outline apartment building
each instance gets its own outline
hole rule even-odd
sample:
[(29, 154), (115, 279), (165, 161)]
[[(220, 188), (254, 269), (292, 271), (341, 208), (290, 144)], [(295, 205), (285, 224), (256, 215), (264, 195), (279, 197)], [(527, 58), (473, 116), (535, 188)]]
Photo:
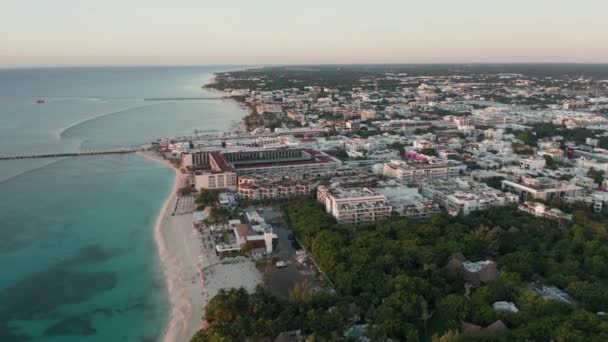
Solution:
[(456, 216), (460, 214), (468, 216), (471, 212), (484, 210), (494, 206), (503, 206), (519, 202), (519, 196), (503, 192), (490, 187), (485, 184), (463, 179), (453, 179), (451, 180), (439, 180), (432, 183), (423, 185), (420, 190), (422, 195), (432, 200), (451, 215)]
[(560, 181), (545, 177), (534, 178), (526, 176), (521, 176), (517, 181), (503, 180), (502, 183), (502, 189), (519, 195), (522, 200), (535, 199), (550, 200), (553, 198), (574, 197), (580, 195), (582, 192), (582, 188), (578, 186), (565, 181)]
[(310, 195), (316, 184), (309, 180), (299, 179), (293, 179), (281, 177), (273, 177), (270, 175), (245, 175), (238, 178), (238, 190), (239, 198), (250, 200), (277, 199), (283, 199)]
[(374, 173), (394, 178), (404, 183), (412, 183), (424, 180), (429, 180), (441, 178), (449, 178), (458, 176), (467, 167), (458, 162), (450, 160), (443, 160), (434, 157), (430, 157), (424, 160), (410, 160), (406, 161), (398, 160), (392, 160), (387, 163), (374, 165), (373, 168)]
[(388, 218), (391, 216), (392, 209), (386, 196), (382, 195), (375, 191), (369, 188), (351, 188), (347, 189), (339, 188), (331, 188), (324, 186), (319, 186), (317, 192), (317, 199), (325, 205), (326, 212), (330, 214), (341, 224), (357, 224), (368, 223)]

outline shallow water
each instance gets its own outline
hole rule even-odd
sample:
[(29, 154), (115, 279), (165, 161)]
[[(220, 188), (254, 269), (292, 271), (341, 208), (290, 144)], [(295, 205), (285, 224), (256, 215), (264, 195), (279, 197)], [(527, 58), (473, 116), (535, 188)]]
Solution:
[[(161, 164), (136, 155), (108, 155), (85, 157), (0, 161), (0, 264), (3, 274), (0, 278), (0, 341), (129, 341), (156, 340), (162, 333), (168, 314), (164, 283), (158, 263), (152, 229), (157, 212), (170, 190), (173, 172)], [(219, 96), (199, 89), (218, 68), (74, 68), (61, 69), (0, 70), (0, 154), (43, 152), (61, 152), (134, 146), (162, 137), (193, 133), (194, 128), (227, 130), (232, 120), (239, 120), (245, 113), (235, 103), (228, 101), (143, 101), (148, 97)], [(45, 97), (45, 104), (35, 104), (37, 97)]]

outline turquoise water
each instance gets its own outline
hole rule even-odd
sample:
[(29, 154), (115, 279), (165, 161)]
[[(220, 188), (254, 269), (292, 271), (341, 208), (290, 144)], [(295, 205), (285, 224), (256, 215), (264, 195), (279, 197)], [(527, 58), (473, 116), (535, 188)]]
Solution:
[[(135, 155), (109, 155), (103, 156), (51, 159), (0, 161), (0, 337), (0, 341), (152, 341), (161, 336), (168, 317), (166, 293), (153, 239), (153, 227), (157, 212), (171, 188), (173, 172), (161, 164)], [(0, 70), (0, 154), (39, 152), (57, 152), (134, 146), (162, 137), (193, 133), (194, 128), (226, 130), (232, 121), (240, 119), (245, 113), (235, 103), (226, 101), (142, 101), (149, 97), (219, 96), (199, 89), (218, 68), (74, 68), (61, 69)], [(35, 104), (37, 97), (45, 98), (46, 104)]]

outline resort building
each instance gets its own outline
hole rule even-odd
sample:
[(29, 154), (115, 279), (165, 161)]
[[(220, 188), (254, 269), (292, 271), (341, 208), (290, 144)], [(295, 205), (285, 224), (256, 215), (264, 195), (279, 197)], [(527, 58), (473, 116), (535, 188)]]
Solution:
[(285, 177), (277, 177), (270, 174), (264, 175), (248, 175), (240, 176), (238, 180), (238, 193), (240, 199), (253, 200), (276, 199), (284, 199), (310, 195), (313, 189), (319, 183), (306, 179), (297, 179)]
[(239, 175), (260, 173), (265, 172), (279, 172), (296, 170), (300, 171), (315, 172), (324, 172), (330, 170), (334, 170), (342, 164), (339, 160), (320, 151), (308, 148), (285, 148), (283, 149), (246, 149), (239, 151), (202, 151), (189, 153), (183, 155), (184, 165), (196, 168), (204, 167), (208, 167), (215, 172), (228, 172), (235, 173)]
[(332, 214), (339, 224), (357, 224), (373, 222), (379, 220), (390, 218), (392, 209), (386, 197), (369, 188), (351, 188), (347, 189), (339, 188), (330, 188), (323, 186), (319, 186), (317, 193), (317, 199), (325, 205), (327, 213)]
[(232, 191), (236, 191), (236, 173), (232, 172), (221, 173), (205, 172), (200, 172), (198, 171), (194, 173), (195, 187), (197, 191), (204, 190), (202, 189), (209, 190), (227, 189)]

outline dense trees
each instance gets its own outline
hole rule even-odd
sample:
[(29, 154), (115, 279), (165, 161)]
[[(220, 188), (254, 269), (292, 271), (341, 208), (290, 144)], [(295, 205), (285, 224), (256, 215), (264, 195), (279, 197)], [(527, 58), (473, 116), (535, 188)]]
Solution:
[(306, 301), (295, 298), (288, 300), (279, 299), (271, 294), (266, 288), (259, 286), (253, 293), (249, 294), (243, 289), (237, 289), (221, 290), (208, 304), (205, 311), (205, 316), (209, 326), (208, 330), (198, 332), (191, 341), (243, 341), (249, 338), (256, 340), (266, 340), (270, 337), (277, 336), (280, 332), (301, 329), (306, 335), (313, 335), (322, 340), (329, 340), (337, 338), (336, 332), (342, 331), (346, 324), (349, 311), (348, 303), (340, 301), (338, 297), (324, 293), (318, 293), (306, 297)]
[[(608, 324), (594, 316), (594, 312), (608, 309), (607, 270), (606, 224), (586, 210), (574, 210), (574, 225), (561, 229), (556, 222), (533, 217), (511, 207), (490, 209), (470, 216), (453, 219), (443, 216), (436, 216), (427, 221), (395, 219), (372, 225), (354, 227), (333, 224), (320, 205), (310, 200), (302, 200), (285, 208), (291, 225), (335, 284), (337, 293), (363, 309), (376, 308), (371, 334), (404, 340), (409, 338), (428, 339), (434, 334), (444, 335), (450, 329), (458, 329), (462, 320), (486, 326), (501, 318), (512, 330), (503, 336), (510, 338), (543, 340), (567, 336), (571, 331), (569, 327), (576, 325), (575, 319), (588, 319), (578, 329), (583, 336), (608, 338)], [(498, 279), (474, 291), (469, 299), (464, 296), (463, 280), (445, 271), (448, 256), (459, 251), (472, 260), (490, 258), (498, 261), (502, 272)], [(579, 302), (579, 306), (566, 306), (542, 299), (527, 287), (526, 283), (539, 279), (571, 291)], [(491, 306), (494, 301), (513, 301), (522, 309), (519, 314), (496, 313)], [(584, 328), (585, 324), (592, 325), (593, 329)], [(499, 179), (491, 180), (498, 185)]]
[[(428, 220), (420, 221), (398, 218), (363, 226), (337, 225), (315, 200), (299, 200), (286, 205), (284, 210), (297, 237), (312, 253), (335, 287), (336, 296), (326, 293), (306, 294), (306, 283), (294, 290), (289, 300), (278, 300), (261, 287), (251, 296), (239, 290), (224, 291), (213, 299), (206, 310), (210, 328), (196, 337), (198, 341), (221, 340), (241, 340), (246, 336), (256, 338), (277, 336), (280, 331), (302, 329), (303, 334), (321, 340), (333, 340), (341, 337), (345, 328), (355, 323), (368, 323), (368, 335), (375, 340), (388, 339), (414, 341), (452, 341), (575, 340), (598, 341), (608, 340), (608, 321), (595, 312), (608, 310), (608, 234), (606, 222), (583, 207), (573, 211), (573, 224), (562, 228), (556, 222), (528, 215), (512, 207), (494, 208), (466, 217), (435, 216)], [(471, 260), (492, 259), (498, 261), (501, 274), (497, 279), (466, 294), (461, 274), (446, 271), (445, 267), (450, 255), (459, 251)], [(532, 281), (540, 281), (561, 287), (575, 297), (577, 303), (573, 305), (543, 299), (527, 286)], [(500, 319), (511, 330), (494, 335), (470, 335), (457, 333), (462, 321), (486, 326)], [(496, 301), (513, 301), (519, 309), (519, 313), (496, 312), (491, 305)]]

